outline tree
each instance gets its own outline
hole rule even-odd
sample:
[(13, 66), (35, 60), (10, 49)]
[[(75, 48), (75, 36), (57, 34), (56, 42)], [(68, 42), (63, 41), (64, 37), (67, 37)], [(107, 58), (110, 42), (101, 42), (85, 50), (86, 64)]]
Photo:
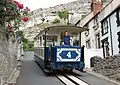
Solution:
[(65, 22), (67, 20), (68, 22), (69, 14), (68, 10), (65, 9), (61, 11), (58, 11), (58, 16), (59, 16), (61, 20), (62, 18)]
[(23, 31), (16, 31), (16, 36), (19, 37), (24, 38), (24, 34)]
[(23, 31), (16, 31), (16, 36), (19, 40), (18, 39), (19, 43), (23, 42), (23, 48), (24, 50), (28, 49), (28, 46), (29, 40), (24, 37), (24, 35)]

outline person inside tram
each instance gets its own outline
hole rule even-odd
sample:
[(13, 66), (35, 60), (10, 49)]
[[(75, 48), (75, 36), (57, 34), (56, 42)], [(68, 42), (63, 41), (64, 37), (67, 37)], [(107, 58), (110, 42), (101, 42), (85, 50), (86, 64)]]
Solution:
[(63, 41), (64, 45), (70, 45), (70, 37), (67, 31), (66, 30), (64, 34)]

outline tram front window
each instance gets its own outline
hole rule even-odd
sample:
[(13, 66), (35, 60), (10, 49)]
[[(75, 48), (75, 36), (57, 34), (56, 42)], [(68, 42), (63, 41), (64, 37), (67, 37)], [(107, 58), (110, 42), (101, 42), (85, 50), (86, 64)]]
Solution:
[(53, 46), (53, 42), (51, 41), (47, 41), (46, 44), (46, 46), (51, 47), (49, 46)]
[[(48, 36), (47, 34), (46, 41), (46, 46), (50, 47), (51, 46), (55, 46), (55, 44), (57, 40), (57, 36), (50, 36), (52, 35)], [(45, 40), (45, 37), (42, 38)], [(42, 45), (45, 45), (45, 41), (44, 44)]]

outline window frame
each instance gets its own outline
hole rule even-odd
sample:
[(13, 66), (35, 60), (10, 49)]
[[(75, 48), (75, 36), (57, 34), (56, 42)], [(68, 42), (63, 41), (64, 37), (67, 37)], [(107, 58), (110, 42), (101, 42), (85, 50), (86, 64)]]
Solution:
[(120, 9), (117, 9), (116, 14), (116, 22), (118, 28), (120, 25)]
[[(90, 49), (91, 47), (91, 43), (89, 38), (87, 41), (86, 39), (86, 48)], [(89, 45), (88, 46), (88, 44), (89, 44)]]
[[(95, 36), (95, 41), (96, 41), (95, 44), (96, 48), (99, 49), (101, 48), (101, 42), (100, 37), (100, 33), (96, 33)], [(99, 41), (98, 39), (99, 37)], [(99, 35), (99, 36), (98, 37), (98, 35)], [(96, 39), (97, 39), (98, 40), (96, 40)]]
[(95, 26), (99, 26), (99, 22), (98, 17), (97, 15), (94, 19), (94, 24)]
[[(102, 36), (108, 33), (108, 20), (106, 19), (101, 22), (101, 26), (102, 26)], [(105, 32), (105, 29), (106, 29), (106, 32)], [(106, 26), (104, 27), (104, 26)], [(106, 25), (105, 24), (106, 24)]]

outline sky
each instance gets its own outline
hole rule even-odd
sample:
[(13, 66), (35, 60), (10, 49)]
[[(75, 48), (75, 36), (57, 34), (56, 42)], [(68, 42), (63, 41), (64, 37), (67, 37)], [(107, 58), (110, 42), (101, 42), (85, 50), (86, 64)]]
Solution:
[(30, 8), (31, 10), (32, 11), (39, 8), (46, 8), (51, 7), (56, 5), (63, 4), (74, 1), (77, 1), (75, 0), (16, 0), (19, 2), (23, 3), (25, 7), (26, 7), (26, 6)]

